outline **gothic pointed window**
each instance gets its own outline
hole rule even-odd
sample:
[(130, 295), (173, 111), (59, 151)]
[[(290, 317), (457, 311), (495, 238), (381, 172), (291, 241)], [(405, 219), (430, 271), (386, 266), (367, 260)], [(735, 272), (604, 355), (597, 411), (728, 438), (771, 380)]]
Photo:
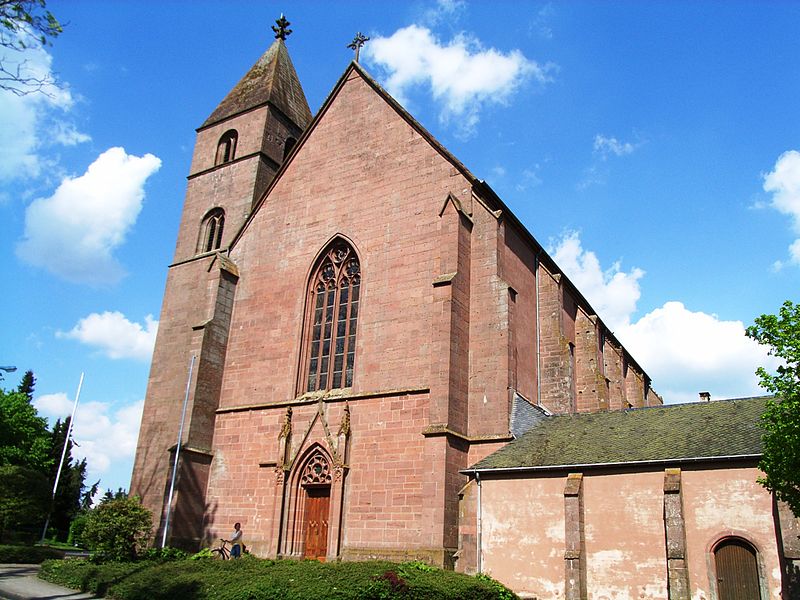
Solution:
[(308, 289), (308, 296), (304, 361), (304, 392), (352, 387), (353, 375), (356, 341), (356, 334), (360, 300), (360, 262), (353, 248), (343, 240), (336, 240), (323, 254), (312, 274)]
[(220, 208), (216, 208), (208, 212), (202, 223), (198, 248), (198, 253), (208, 252), (220, 248), (224, 225), (224, 210)]
[(218, 143), (217, 151), (215, 159), (215, 165), (220, 165), (232, 161), (235, 157), (238, 134), (236, 130), (229, 130), (223, 134)]

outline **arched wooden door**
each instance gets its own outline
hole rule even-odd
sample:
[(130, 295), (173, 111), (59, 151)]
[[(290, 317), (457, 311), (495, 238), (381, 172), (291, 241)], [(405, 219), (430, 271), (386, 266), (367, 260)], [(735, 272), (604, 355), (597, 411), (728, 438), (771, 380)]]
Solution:
[(718, 545), (714, 552), (715, 560), (718, 596), (719, 600), (761, 600), (756, 551), (751, 545), (741, 539), (728, 539)]
[(330, 463), (322, 452), (317, 451), (309, 459), (304, 468), (300, 483), (305, 495), (303, 515), (303, 535), (304, 543), (303, 558), (323, 561), (327, 558), (328, 544), (328, 535), (330, 515), (331, 475)]
[(305, 542), (304, 558), (324, 561), (327, 555), (327, 545), (330, 508), (330, 486), (323, 487), (310, 487), (306, 489), (305, 512), (305, 530), (304, 534)]

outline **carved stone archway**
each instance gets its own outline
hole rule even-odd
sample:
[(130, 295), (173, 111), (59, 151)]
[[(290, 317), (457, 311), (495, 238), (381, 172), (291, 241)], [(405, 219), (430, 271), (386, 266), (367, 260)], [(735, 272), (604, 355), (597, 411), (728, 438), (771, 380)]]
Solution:
[(327, 450), (320, 443), (314, 443), (296, 460), (283, 485), (283, 512), (280, 529), (278, 555), (282, 557), (301, 558), (313, 558), (323, 560), (334, 559), (340, 554), (343, 489), (343, 467), (335, 462)]

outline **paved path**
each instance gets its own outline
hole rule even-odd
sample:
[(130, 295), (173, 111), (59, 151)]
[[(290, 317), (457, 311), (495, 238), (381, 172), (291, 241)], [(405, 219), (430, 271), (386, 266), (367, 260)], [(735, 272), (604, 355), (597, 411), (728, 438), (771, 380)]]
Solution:
[(2, 564), (0, 568), (0, 599), (5, 600), (95, 600), (100, 597), (91, 594), (76, 591), (41, 580), (37, 576), (39, 565), (24, 565)]

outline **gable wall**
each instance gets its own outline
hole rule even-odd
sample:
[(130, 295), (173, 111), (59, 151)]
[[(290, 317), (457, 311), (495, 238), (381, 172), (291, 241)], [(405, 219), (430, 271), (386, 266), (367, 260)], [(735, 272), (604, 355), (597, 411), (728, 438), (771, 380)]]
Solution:
[[(432, 281), (435, 276), (438, 212), (449, 190), (460, 195), (466, 184), (445, 161), (354, 73), (306, 141), (230, 255), (242, 274), (237, 293), (221, 406), (280, 401), (295, 397), (298, 375), (305, 293), (309, 271), (318, 253), (336, 233), (350, 238), (361, 260), (362, 293), (353, 389), (357, 392), (429, 386)], [(278, 373), (281, 377), (264, 377), (264, 373)]]
[[(470, 291), (470, 260), (475, 232), (464, 218), (443, 206), (448, 193), (469, 200), (470, 188), (464, 177), (386, 104), (357, 74), (353, 74), (308, 136), (229, 255), (240, 272), (229, 338), (214, 453), (208, 498), (225, 498), (238, 479), (247, 482), (245, 493), (272, 494), (275, 489), (251, 452), (261, 446), (236, 449), (256, 428), (267, 445), (275, 443), (285, 405), (270, 410), (269, 404), (295, 402), (304, 365), (299, 365), (306, 286), (314, 260), (331, 238), (339, 233), (351, 241), (361, 261), (362, 285), (353, 389), (349, 392), (354, 424), (344, 499), (342, 551), (345, 558), (419, 551), (421, 558), (441, 563), (443, 547), (455, 550), (457, 531), (457, 491), (467, 479), (457, 471), (468, 466), (464, 445), (454, 444), (445, 435), (423, 436), (429, 424), (464, 431), (467, 381), (459, 362), (468, 353), (468, 322), (475, 311), (487, 312), (486, 305), (474, 307)], [(213, 515), (212, 527), (252, 515), (254, 548), (268, 548), (275, 517), (260, 513), (252, 496), (244, 495)], [(228, 408), (260, 404), (258, 419), (248, 422)], [(451, 284), (437, 288), (432, 284), (445, 268), (457, 273)], [(446, 332), (446, 353), (432, 352), (434, 332)], [(505, 403), (506, 379), (502, 377), (488, 395)], [(298, 424), (311, 409), (300, 403), (294, 408)], [(508, 433), (507, 415), (502, 405), (500, 433)], [(225, 433), (236, 422), (243, 438)], [(430, 411), (441, 405), (444, 410), (433, 417)], [(257, 424), (266, 419), (270, 424), (265, 431)], [(495, 257), (486, 266), (497, 271)], [(326, 408), (338, 404), (325, 399)]]

